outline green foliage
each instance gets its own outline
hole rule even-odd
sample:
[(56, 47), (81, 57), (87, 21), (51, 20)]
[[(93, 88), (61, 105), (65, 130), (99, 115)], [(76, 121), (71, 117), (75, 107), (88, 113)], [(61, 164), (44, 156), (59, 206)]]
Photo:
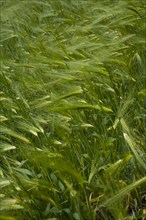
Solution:
[(140, 218), (144, 217), (145, 208), (142, 199), (145, 195), (146, 174), (145, 121), (145, 104), (146, 100), (145, 87), (145, 57), (146, 53), (145, 40), (145, 5), (143, 0), (128, 0), (103, 1), (87, 0), (83, 1), (73, 0), (45, 0), (21, 1), (17, 0), (5, 1), (0, 2), (1, 12), (0, 23), (1, 27), (0, 42), (0, 58), (1, 62), (0, 83), (0, 103), (1, 107), (0, 118), (0, 159), (1, 163), (0, 178), (0, 186), (1, 190), (0, 199), (0, 219), (11, 220), (21, 219), (72, 220), (108, 220), (112, 219), (119, 220)]

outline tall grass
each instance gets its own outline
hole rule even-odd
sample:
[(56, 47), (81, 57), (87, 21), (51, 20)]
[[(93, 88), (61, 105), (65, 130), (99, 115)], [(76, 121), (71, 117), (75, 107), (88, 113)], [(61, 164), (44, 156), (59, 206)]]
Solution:
[(89, 0), (40, 0), (26, 1), (11, 0), (11, 1), (0, 1), (1, 9), (1, 41), (0, 45), (1, 69), (0, 79), (1, 91), (1, 123), (0, 131), (1, 135), (0, 150), (1, 169), (0, 173), (1, 179), (0, 185), (1, 189), (0, 200), (1, 200), (0, 219), (11, 220), (39, 219), (78, 220), (109, 220), (144, 219), (145, 207), (146, 163), (145, 132), (145, 102), (146, 98), (145, 81), (145, 57), (146, 53), (145, 40), (145, 6), (144, 1), (136, 0), (101, 1)]

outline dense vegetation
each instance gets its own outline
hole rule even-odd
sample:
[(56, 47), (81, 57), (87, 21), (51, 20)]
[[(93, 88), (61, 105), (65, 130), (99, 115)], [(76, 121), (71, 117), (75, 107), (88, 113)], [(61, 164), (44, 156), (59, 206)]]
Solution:
[(1, 136), (0, 149), (1, 153), (0, 158), (1, 165), (0, 176), (1, 200), (0, 219), (7, 220), (96, 220), (122, 220), (143, 219), (146, 212), (145, 204), (146, 168), (145, 125), (146, 92), (145, 87), (145, 59), (146, 55), (145, 38), (146, 18), (144, 0), (31, 0), (0, 0), (1, 14), (0, 22), (1, 28), (0, 51), (1, 65), (0, 82), (1, 94), (0, 132)]

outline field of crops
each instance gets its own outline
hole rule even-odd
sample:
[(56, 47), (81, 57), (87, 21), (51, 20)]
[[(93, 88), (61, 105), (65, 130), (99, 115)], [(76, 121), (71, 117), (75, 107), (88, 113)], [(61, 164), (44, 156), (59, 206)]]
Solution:
[(145, 43), (146, 31), (145, 0), (0, 0), (0, 63), (0, 162), (1, 166), (0, 173), (0, 220), (137, 220), (144, 220), (146, 216), (146, 148), (145, 141), (146, 91), (145, 84), (146, 80), (145, 69), (146, 47)]

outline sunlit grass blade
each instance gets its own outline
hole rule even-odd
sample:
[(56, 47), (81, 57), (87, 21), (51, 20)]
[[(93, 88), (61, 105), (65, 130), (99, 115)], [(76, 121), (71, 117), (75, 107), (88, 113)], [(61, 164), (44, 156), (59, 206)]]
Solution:
[(139, 186), (146, 183), (146, 177), (141, 178), (140, 180), (138, 180), (135, 182), (125, 187), (118, 192), (110, 198), (106, 200), (106, 201), (102, 203), (103, 206), (112, 207), (113, 204), (116, 203), (124, 198), (127, 194), (128, 193), (130, 192)]
[(1, 204), (0, 211), (12, 210), (19, 209), (19, 210), (24, 208), (20, 205), (18, 203), (17, 199), (3, 199), (1, 202), (2, 206)]
[(1, 153), (4, 152), (16, 149), (16, 147), (10, 144), (6, 143), (0, 143), (0, 151)]
[(80, 103), (82, 104), (76, 104), (76, 103), (73, 105), (57, 107), (51, 107), (50, 110), (56, 112), (60, 112), (68, 110), (80, 110), (89, 109), (102, 110), (108, 112), (112, 112), (112, 109), (108, 108), (104, 106), (94, 105), (84, 104)]
[(105, 170), (105, 175), (111, 178), (114, 177), (120, 173), (123, 168), (124, 170), (124, 168), (129, 161), (133, 156), (130, 154), (128, 155), (126, 155), (125, 158), (124, 158), (120, 160), (119, 160), (113, 164), (109, 165), (111, 166)]
[(0, 122), (2, 122), (8, 120), (5, 116), (1, 115), (0, 116)]
[(6, 127), (2, 126), (1, 125), (1, 129), (0, 132), (5, 134), (8, 135), (9, 135), (22, 141), (26, 143), (30, 143), (30, 142), (27, 138), (20, 134)]
[(1, 178), (0, 181), (0, 187), (1, 189), (5, 187), (10, 185), (11, 184), (10, 180), (5, 180)]
[(132, 137), (127, 134), (128, 133), (123, 133), (125, 140), (129, 146), (134, 155), (137, 160), (146, 171), (146, 164), (143, 160), (139, 154), (137, 150), (137, 144), (136, 146), (135, 142)]

